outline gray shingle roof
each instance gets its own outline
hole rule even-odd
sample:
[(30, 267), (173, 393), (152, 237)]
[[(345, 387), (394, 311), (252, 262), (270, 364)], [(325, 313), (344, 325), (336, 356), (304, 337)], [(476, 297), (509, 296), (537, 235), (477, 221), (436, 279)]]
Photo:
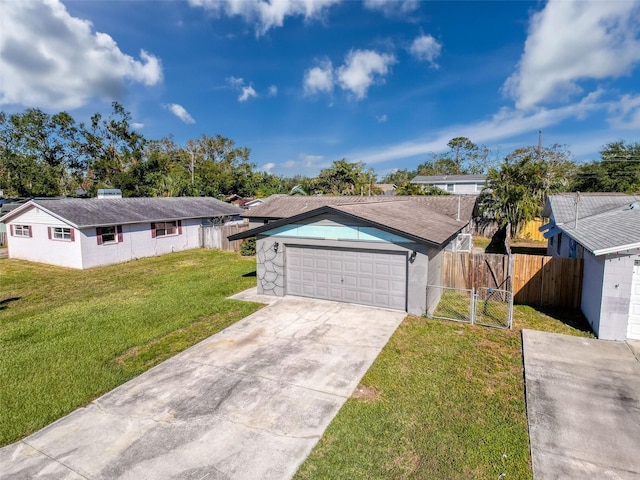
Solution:
[[(579, 193), (578, 217), (579, 219), (608, 211), (620, 207), (628, 206), (636, 197), (621, 193)], [(561, 225), (575, 220), (576, 206), (576, 193), (560, 193), (549, 196), (543, 210), (542, 215), (546, 217), (550, 217), (552, 213), (556, 225)]]
[(630, 203), (640, 201), (640, 198), (631, 195), (612, 193), (581, 193), (579, 197), (578, 212), (578, 218), (576, 223), (576, 193), (565, 193), (549, 196), (542, 215), (553, 216), (554, 220), (559, 229), (596, 255), (598, 255), (635, 248), (640, 248), (640, 208), (630, 208)]
[(430, 184), (437, 183), (477, 183), (486, 181), (486, 175), (436, 175), (432, 176), (417, 176), (413, 178), (412, 183), (426, 183)]
[(0, 220), (7, 221), (13, 216), (26, 209), (35, 205), (50, 213), (77, 228), (122, 224), (129, 224), (145, 222), (168, 221), (195, 218), (207, 218), (225, 216), (239, 215), (244, 211), (239, 208), (209, 197), (154, 197), (152, 198), (129, 198), (32, 200), (19, 209), (8, 214)]
[(451, 217), (437, 212), (424, 203), (420, 202), (413, 202), (408, 200), (403, 202), (343, 205), (333, 207), (337, 210), (344, 212), (373, 223), (391, 228), (399, 232), (404, 232), (416, 237), (439, 245), (445, 242), (468, 224), (470, 219), (458, 221)]
[(458, 215), (458, 210), (460, 206), (460, 218), (466, 223), (471, 220), (477, 197), (465, 195), (457, 196), (449, 195), (447, 196), (375, 196), (371, 197), (363, 196), (283, 196), (269, 197), (263, 204), (244, 213), (242, 217), (251, 218), (264, 218), (277, 219), (290, 217), (325, 206), (332, 206), (362, 204), (390, 203), (398, 203), (395, 208), (398, 214), (403, 210), (411, 211), (415, 205), (423, 205), (436, 212), (456, 219)]
[(594, 254), (598, 255), (626, 249), (640, 248), (640, 208), (632, 209), (627, 208), (617, 209), (578, 220), (577, 229), (573, 221), (560, 226), (563, 231)]
[[(233, 240), (250, 237), (284, 225), (326, 213), (342, 214), (359, 219), (385, 230), (420, 241), (437, 245), (441, 245), (456, 234), (469, 223), (474, 202), (465, 201), (465, 197), (460, 197), (462, 215), (460, 220), (456, 220), (458, 202), (457, 197), (394, 197), (393, 201), (360, 201), (349, 203), (341, 203), (333, 201), (334, 205), (323, 205), (321, 201), (315, 201), (299, 204), (298, 213), (236, 235), (228, 237)], [(450, 214), (433, 209), (434, 203), (446, 208)], [(313, 199), (343, 199), (346, 197), (306, 197)], [(428, 201), (430, 199), (438, 199), (438, 202)], [(287, 208), (291, 209), (293, 204), (288, 204)], [(349, 197), (352, 199), (368, 197)], [(455, 203), (455, 212), (453, 208)]]

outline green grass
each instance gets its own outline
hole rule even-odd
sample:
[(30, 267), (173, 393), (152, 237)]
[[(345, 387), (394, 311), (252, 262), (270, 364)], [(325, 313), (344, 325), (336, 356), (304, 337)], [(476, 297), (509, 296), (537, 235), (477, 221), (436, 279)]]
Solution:
[(12, 442), (44, 426), (130, 379), (178, 352), (221, 330), (259, 308), (258, 304), (225, 299), (229, 295), (255, 285), (255, 277), (247, 275), (255, 270), (255, 259), (241, 257), (233, 253), (204, 250), (193, 250), (111, 266), (79, 271), (8, 259), (0, 260), (0, 446)]
[[(559, 321), (567, 312), (553, 311), (555, 318), (525, 306), (515, 306), (514, 330), (504, 330), (411, 316), (405, 319), (361, 382), (371, 394), (368, 398), (352, 398), (347, 401), (296, 476), (297, 480), (322, 478), (341, 479), (531, 479), (522, 361), (521, 328), (529, 328), (585, 336), (591, 335)], [(567, 314), (568, 324), (583, 326), (579, 315)]]

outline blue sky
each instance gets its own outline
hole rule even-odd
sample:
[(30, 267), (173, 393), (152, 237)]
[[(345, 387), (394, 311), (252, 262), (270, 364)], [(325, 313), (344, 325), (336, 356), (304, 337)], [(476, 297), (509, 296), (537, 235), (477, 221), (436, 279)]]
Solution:
[(539, 129), (545, 144), (567, 144), (578, 160), (598, 159), (598, 150), (609, 141), (640, 141), (640, 2), (623, 0), (614, 2), (565, 0), (545, 2), (423, 1), (258, 0), (118, 1), (0, 0), (0, 110), (11, 113), (33, 107), (54, 113), (65, 109), (81, 122), (97, 111), (108, 115), (111, 101), (120, 101), (132, 114), (137, 127), (148, 139), (172, 135), (178, 144), (203, 135), (222, 135), (251, 150), (251, 159), (259, 168), (282, 175), (313, 175), (339, 158), (364, 162), (381, 176), (398, 168), (414, 168), (433, 152), (443, 151), (451, 138), (464, 135), (504, 156), (516, 147), (537, 144)]

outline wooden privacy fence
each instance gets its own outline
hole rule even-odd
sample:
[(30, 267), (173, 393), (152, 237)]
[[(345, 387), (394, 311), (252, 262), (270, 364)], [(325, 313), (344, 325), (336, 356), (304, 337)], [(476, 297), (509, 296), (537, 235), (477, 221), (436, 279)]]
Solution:
[(509, 258), (507, 255), (495, 254), (478, 254), (447, 252), (443, 252), (442, 267), (442, 278), (443, 286), (450, 287), (468, 289), (482, 287), (490, 287), (507, 290), (511, 287), (508, 283), (508, 264)]
[(520, 238), (535, 241), (544, 241), (546, 240), (543, 235), (543, 233), (539, 231), (539, 227), (543, 225), (544, 221), (540, 218), (536, 218), (525, 223), (520, 230), (519, 235)]
[(579, 308), (581, 301), (583, 266), (583, 259), (577, 259), (515, 254), (513, 258), (514, 265), (513, 272), (513, 283), (514, 301), (519, 304)]
[(218, 226), (202, 226), (200, 229), (200, 243), (203, 248), (239, 252), (241, 240), (231, 241), (227, 239), (228, 236), (246, 231), (249, 229), (248, 223), (235, 224)]
[(497, 254), (478, 254), (442, 252), (442, 286), (468, 289), (486, 287), (513, 291), (514, 303), (535, 306), (546, 306), (579, 308), (581, 299), (583, 261), (579, 259), (558, 258), (543, 256), (516, 254), (511, 257), (511, 269), (509, 269), (509, 256)]

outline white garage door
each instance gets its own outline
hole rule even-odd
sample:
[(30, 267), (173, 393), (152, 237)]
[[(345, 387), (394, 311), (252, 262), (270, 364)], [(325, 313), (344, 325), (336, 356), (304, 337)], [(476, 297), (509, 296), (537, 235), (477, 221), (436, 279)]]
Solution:
[(635, 260), (634, 265), (631, 289), (630, 302), (627, 338), (634, 339), (640, 340), (640, 260)]
[(287, 294), (391, 308), (401, 310), (406, 310), (406, 283), (407, 257), (405, 253), (310, 247), (288, 246), (286, 250), (287, 274)]

